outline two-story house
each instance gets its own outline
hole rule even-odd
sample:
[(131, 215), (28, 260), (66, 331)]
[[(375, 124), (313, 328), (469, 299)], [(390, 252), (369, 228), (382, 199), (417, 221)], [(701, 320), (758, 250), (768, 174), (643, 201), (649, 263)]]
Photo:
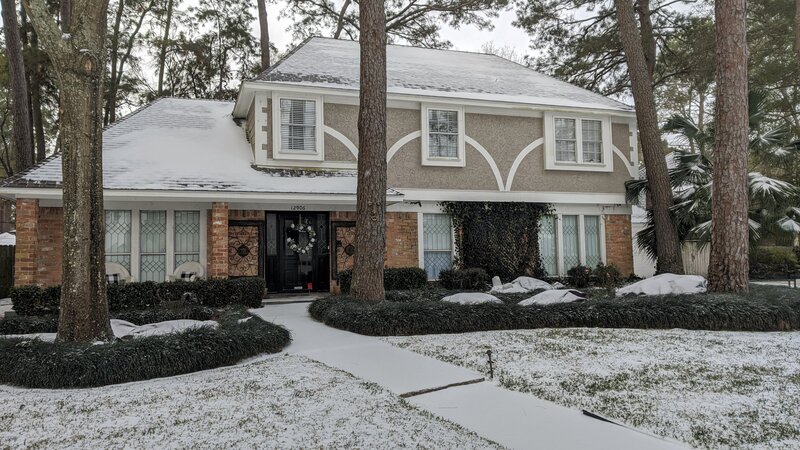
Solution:
[[(138, 110), (104, 130), (104, 171), (107, 260), (122, 265), (136, 281), (162, 281), (186, 261), (198, 261), (209, 277), (264, 276), (270, 291), (328, 290), (336, 272), (350, 265), (355, 251), (354, 222), (358, 144), (359, 45), (355, 42), (312, 37), (256, 79), (243, 82), (236, 102), (163, 98)], [(625, 274), (633, 271), (630, 210), (624, 199), (624, 182), (637, 174), (636, 124), (633, 108), (493, 55), (389, 45), (387, 49), (387, 156), (388, 166), (386, 263), (388, 267), (422, 266), (433, 280), (453, 259), (453, 230), (448, 216), (441, 214), (440, 200), (551, 203), (557, 214), (543, 222), (539, 245), (545, 269), (555, 276), (578, 264), (615, 263)], [(60, 156), (56, 155), (34, 168), (0, 184), (0, 195), (16, 201), (17, 232), (16, 285), (60, 283), (62, 228)]]

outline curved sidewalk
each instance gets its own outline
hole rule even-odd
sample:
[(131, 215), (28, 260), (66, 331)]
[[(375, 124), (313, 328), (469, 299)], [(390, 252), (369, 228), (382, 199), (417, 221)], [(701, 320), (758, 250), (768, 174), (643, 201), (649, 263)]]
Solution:
[(349, 372), (355, 376), (380, 385), (401, 396), (416, 406), (451, 421), (509, 448), (520, 449), (606, 449), (624, 450), (684, 448), (681, 444), (657, 438), (635, 430), (588, 417), (577, 411), (525, 394), (502, 388), (489, 381), (483, 381), (483, 374), (393, 346), (378, 339), (332, 328), (315, 321), (307, 314), (307, 303), (268, 305), (251, 311), (267, 320), (283, 325), (292, 332), (293, 343), (285, 349), (286, 353), (303, 355), (332, 367)]

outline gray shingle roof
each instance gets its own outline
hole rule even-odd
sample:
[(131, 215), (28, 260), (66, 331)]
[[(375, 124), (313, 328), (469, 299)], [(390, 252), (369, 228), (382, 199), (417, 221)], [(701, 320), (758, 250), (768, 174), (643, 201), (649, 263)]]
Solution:
[[(633, 108), (625, 104), (532, 70), (516, 63), (493, 55), (392, 45), (387, 47), (388, 93), (428, 95), (468, 99), (513, 102), (545, 106), (587, 108), (632, 112)], [(359, 42), (316, 37), (308, 40), (288, 55), (280, 62), (258, 76), (255, 80), (294, 85), (300, 85), (355, 90), (359, 84)]]

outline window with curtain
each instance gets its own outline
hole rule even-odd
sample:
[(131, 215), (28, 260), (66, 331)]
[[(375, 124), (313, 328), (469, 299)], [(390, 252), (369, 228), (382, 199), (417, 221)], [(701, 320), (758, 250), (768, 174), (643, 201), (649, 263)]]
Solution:
[(452, 243), (452, 228), (450, 216), (445, 214), (423, 214), (423, 245), (424, 267), (429, 279), (438, 279), (439, 275), (441, 271), (452, 267), (453, 250)]
[(566, 271), (580, 264), (579, 245), (578, 215), (564, 215), (562, 218), (562, 228), (563, 244), (562, 248), (563, 252), (564, 270)]
[(549, 276), (554, 276), (558, 275), (557, 255), (556, 220), (555, 216), (544, 216), (540, 218), (539, 243), (540, 256), (543, 268)]
[(312, 100), (294, 99), (280, 98), (280, 115), (281, 151), (286, 152), (317, 153), (316, 142), (316, 101)]
[(602, 163), (602, 122), (595, 120), (581, 120), (581, 127), (582, 149), (583, 163)]
[(448, 110), (428, 109), (428, 156), (431, 158), (458, 158), (458, 142), (459, 136), (458, 111)]
[(555, 130), (556, 160), (563, 162), (577, 162), (577, 144), (576, 123), (576, 119), (560, 118), (554, 118)]
[(139, 281), (150, 281), (163, 282), (166, 278), (166, 211), (140, 211), (140, 272)]
[(588, 267), (594, 267), (601, 262), (600, 223), (600, 216), (584, 216), (584, 234), (586, 250), (585, 262)]
[(112, 262), (120, 264), (130, 272), (131, 270), (131, 211), (121, 210), (107, 210), (105, 213), (105, 261)]
[(174, 260), (175, 268), (186, 262), (191, 261), (200, 262), (200, 215), (199, 211), (175, 211), (174, 224)]

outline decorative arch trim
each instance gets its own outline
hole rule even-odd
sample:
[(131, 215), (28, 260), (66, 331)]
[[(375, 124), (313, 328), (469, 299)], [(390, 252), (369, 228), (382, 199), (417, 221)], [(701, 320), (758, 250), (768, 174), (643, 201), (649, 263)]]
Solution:
[(324, 128), (324, 132), (337, 140), (343, 144), (352, 154), (357, 160), (358, 157), (358, 149), (354, 143), (348, 138), (344, 135), (338, 131), (326, 125)]
[(421, 131), (417, 130), (406, 135), (393, 144), (387, 152), (387, 163), (391, 160), (398, 151), (405, 145), (413, 140), (421, 137)]
[(489, 165), (495, 177), (498, 187), (498, 191), (504, 191), (504, 186), (501, 174), (497, 165), (495, 161), (487, 150), (479, 143), (474, 139), (469, 136), (465, 136), (465, 142), (474, 148), (482, 155)]
[(505, 191), (511, 191), (511, 187), (516, 173), (519, 167), (526, 156), (532, 152), (537, 148), (543, 145), (544, 141), (544, 138), (539, 138), (534, 141), (528, 145), (518, 154), (513, 163), (509, 171), (509, 172), (505, 187)]
[(622, 161), (624, 165), (627, 169), (629, 173), (632, 178), (638, 178), (638, 170), (633, 166), (629, 162), (622, 151), (614, 145), (612, 145), (612, 149), (613, 153), (619, 157)]

